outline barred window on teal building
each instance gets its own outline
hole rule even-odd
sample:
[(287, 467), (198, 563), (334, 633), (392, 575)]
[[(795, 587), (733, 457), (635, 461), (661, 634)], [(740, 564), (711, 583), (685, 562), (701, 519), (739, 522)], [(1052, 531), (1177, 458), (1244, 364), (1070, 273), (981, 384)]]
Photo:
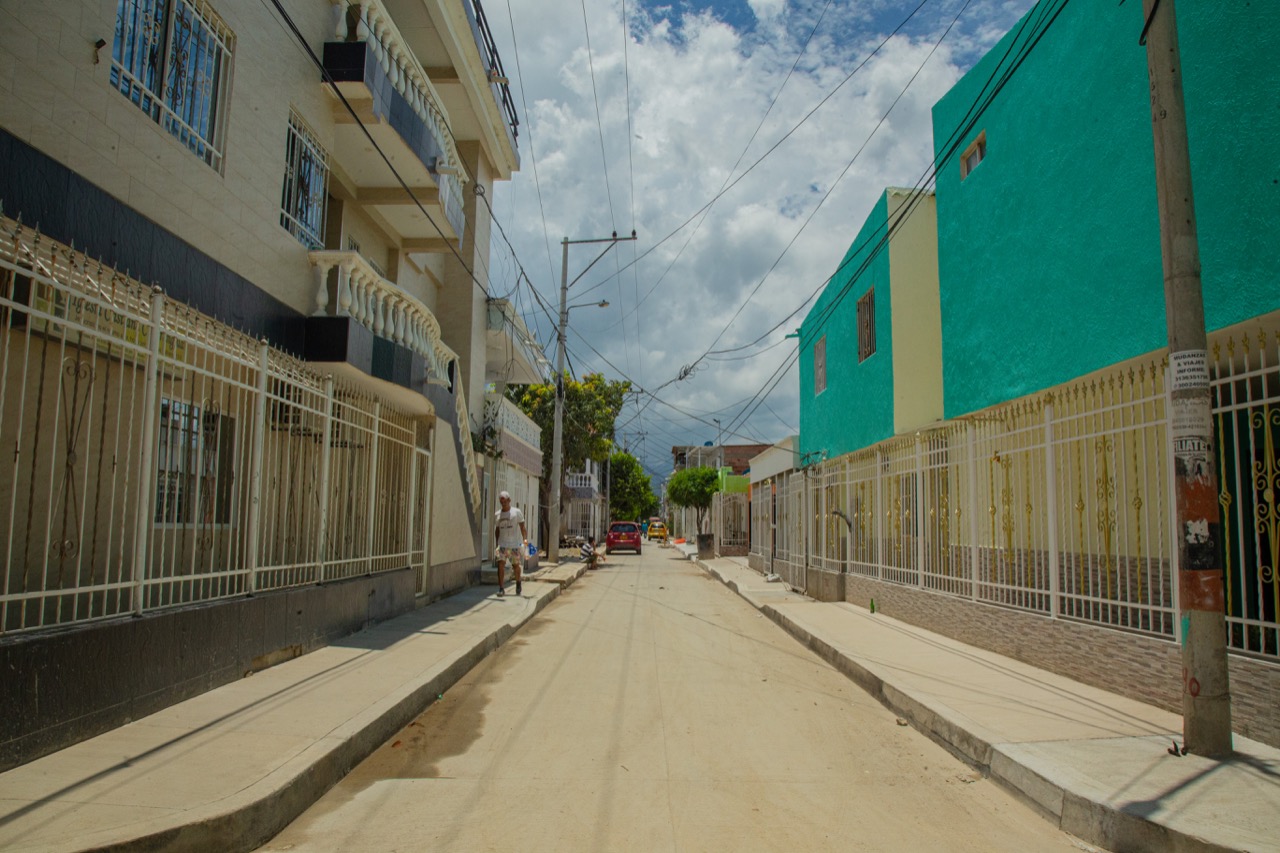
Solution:
[(815, 395), (821, 393), (825, 390), (827, 385), (826, 368), (826, 340), (824, 335), (814, 344), (814, 361)]
[(858, 332), (859, 362), (863, 361), (876, 352), (874, 304), (874, 288), (870, 288), (857, 302), (857, 318)]

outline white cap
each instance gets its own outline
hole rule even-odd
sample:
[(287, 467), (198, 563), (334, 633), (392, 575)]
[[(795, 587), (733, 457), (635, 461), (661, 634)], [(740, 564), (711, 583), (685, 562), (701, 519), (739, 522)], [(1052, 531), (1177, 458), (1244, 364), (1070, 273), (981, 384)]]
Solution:
[(504, 490), (499, 493), (498, 496), (499, 500), (506, 499), (511, 499), (510, 493)]

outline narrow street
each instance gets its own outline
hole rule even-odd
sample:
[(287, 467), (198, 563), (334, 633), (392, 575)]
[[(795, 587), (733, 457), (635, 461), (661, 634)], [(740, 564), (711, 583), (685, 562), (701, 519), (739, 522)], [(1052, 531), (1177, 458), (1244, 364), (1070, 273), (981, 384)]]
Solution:
[(406, 728), (400, 731), (264, 848), (271, 851), (570, 850), (886, 850), (1011, 851), (1088, 849), (909, 727), (704, 572), (670, 550), (649, 545), (642, 556), (616, 554), (598, 571), (585, 576)]

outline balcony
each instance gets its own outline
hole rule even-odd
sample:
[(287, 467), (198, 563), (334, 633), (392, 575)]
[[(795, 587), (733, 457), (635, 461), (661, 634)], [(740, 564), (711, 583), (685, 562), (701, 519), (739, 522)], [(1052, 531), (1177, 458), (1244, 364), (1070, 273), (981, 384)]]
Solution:
[(503, 459), (537, 476), (542, 476), (541, 428), (514, 403), (500, 394), (489, 392), (485, 396), (484, 427), (486, 436), (493, 436), (494, 450), (500, 452)]
[(506, 299), (492, 299), (488, 302), (486, 344), (486, 382), (519, 385), (545, 383), (552, 372), (551, 366), (540, 345), (532, 336), (510, 301)]
[(480, 0), (463, 0), (464, 9), (467, 13), (476, 45), (484, 65), (488, 70), (488, 82), (495, 101), (500, 107), (506, 120), (505, 128), (512, 148), (517, 148), (519, 122), (512, 97), (509, 84)]
[(565, 476), (565, 487), (572, 499), (592, 500), (600, 496), (597, 478), (594, 474), (584, 473), (570, 473)]
[[(445, 240), (459, 242), (466, 228), (463, 191), (466, 174), (456, 148), (450, 120), (440, 96), (380, 0), (369, 0), (357, 4), (335, 3), (335, 40), (324, 44), (324, 67), (356, 114), (354, 118), (344, 105), (335, 104), (334, 158), (358, 189), (356, 204), (374, 209), (403, 239), (406, 250), (424, 252), (447, 251)], [(381, 157), (371, 152), (366, 129), (425, 210), (425, 215), (392, 174)]]
[(507, 76), (496, 47), (480, 0), (380, 0), (391, 14), (440, 95), (456, 140), (479, 141), (494, 166), (496, 180), (507, 180), (520, 166), (517, 144), (518, 122)]
[[(426, 364), (426, 380), (431, 384), (450, 385), (451, 366), (457, 357), (442, 341), (438, 321), (426, 306), (383, 277), (358, 253), (350, 251), (313, 251), (308, 255), (316, 274), (316, 317), (347, 317), (381, 339), (392, 342), (421, 357)], [(329, 275), (336, 270), (336, 276)]]

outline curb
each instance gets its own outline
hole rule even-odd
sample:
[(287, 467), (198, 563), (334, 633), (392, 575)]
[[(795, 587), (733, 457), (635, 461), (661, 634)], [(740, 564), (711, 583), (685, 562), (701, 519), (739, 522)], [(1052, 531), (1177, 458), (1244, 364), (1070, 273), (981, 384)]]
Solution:
[(1182, 853), (1233, 853), (1234, 848), (1222, 846), (1088, 798), (1064, 788), (1017, 759), (999, 745), (993, 745), (920, 700), (890, 684), (802, 626), (772, 605), (758, 603), (742, 591), (738, 584), (699, 559), (694, 561), (705, 571), (725, 585), (810, 650), (838, 670), (893, 713), (909, 722), (914, 728), (1021, 799), (1065, 833), (1108, 850), (1158, 850)]
[[(162, 850), (215, 850), (237, 853), (255, 850), (280, 832), (396, 732), (428, 708), (439, 696), (463, 678), (469, 671), (503, 644), (561, 593), (565, 584), (550, 582), (529, 611), (491, 631), (429, 679), (379, 711), (354, 734), (332, 748), (324, 749), (317, 744), (297, 759), (304, 764), (299, 768), (296, 762), (278, 769), (240, 794), (246, 801), (219, 814), (131, 839), (81, 848), (86, 851), (136, 851), (140, 853)], [(270, 785), (272, 789), (255, 798), (254, 789)], [(276, 782), (275, 775), (292, 774)]]

